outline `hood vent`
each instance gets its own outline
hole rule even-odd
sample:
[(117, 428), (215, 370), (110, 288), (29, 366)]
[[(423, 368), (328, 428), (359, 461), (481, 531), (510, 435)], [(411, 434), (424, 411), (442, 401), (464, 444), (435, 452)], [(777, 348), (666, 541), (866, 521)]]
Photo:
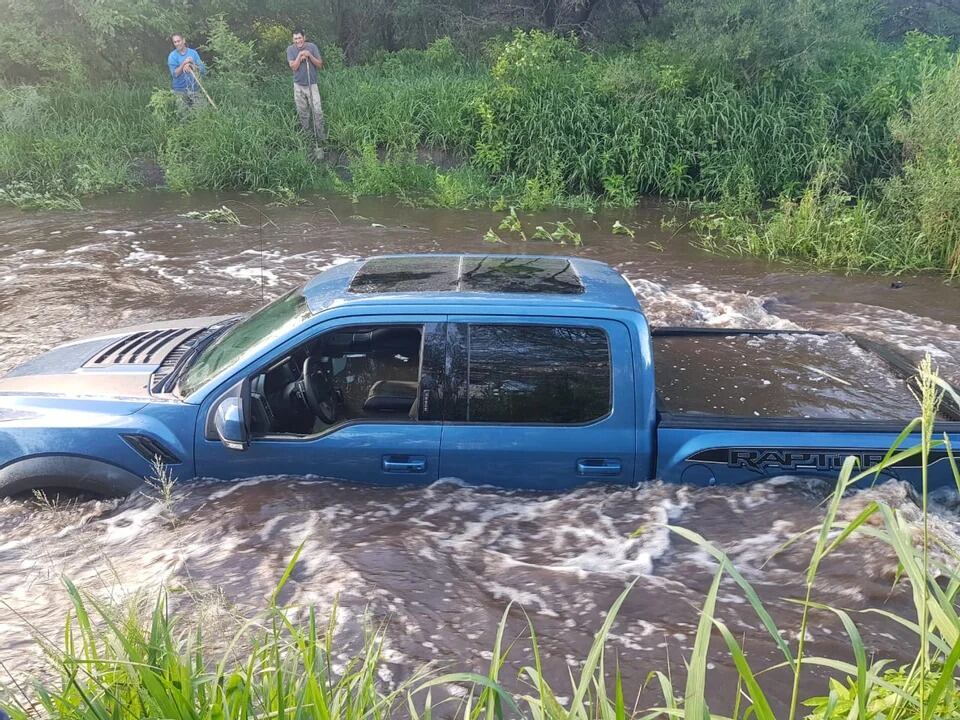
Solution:
[(160, 442), (148, 436), (137, 434), (123, 434), (121, 436), (127, 444), (131, 446), (134, 450), (149, 462), (153, 463), (158, 462), (164, 465), (172, 465), (182, 463), (181, 459)]
[(120, 365), (152, 365), (161, 363), (170, 352), (200, 332), (203, 328), (177, 328), (138, 332), (121, 338), (107, 347), (85, 363), (83, 367), (92, 368), (108, 367)]

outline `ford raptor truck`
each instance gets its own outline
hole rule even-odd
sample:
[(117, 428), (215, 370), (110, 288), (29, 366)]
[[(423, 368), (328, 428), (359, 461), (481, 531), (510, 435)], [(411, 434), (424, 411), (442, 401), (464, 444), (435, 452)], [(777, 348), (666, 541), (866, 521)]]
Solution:
[[(855, 456), (864, 469), (882, 460), (916, 410), (907, 382), (913, 367), (892, 349), (846, 335), (745, 329), (651, 329), (629, 281), (605, 264), (578, 258), (482, 255), (401, 255), (341, 263), (245, 317), (217, 316), (148, 324), (69, 342), (26, 362), (0, 378), (0, 496), (63, 489), (104, 496), (128, 494), (160, 463), (181, 481), (199, 477), (229, 480), (269, 475), (314, 477), (375, 484), (431, 483), (441, 478), (508, 488), (556, 490), (594, 481), (632, 485), (655, 479), (701, 486), (744, 483), (785, 474), (836, 478), (845, 457)], [(929, 486), (954, 484), (949, 458), (941, 447), (930, 456)], [(936, 433), (960, 445), (958, 409), (944, 403)], [(916, 455), (886, 469), (881, 476), (919, 483), (920, 459)], [(903, 446), (920, 442), (915, 434)]]

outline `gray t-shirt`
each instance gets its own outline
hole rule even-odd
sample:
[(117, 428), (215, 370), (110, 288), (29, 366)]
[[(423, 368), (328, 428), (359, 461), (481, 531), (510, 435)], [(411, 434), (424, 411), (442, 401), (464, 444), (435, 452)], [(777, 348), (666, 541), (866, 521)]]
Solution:
[[(317, 83), (317, 73), (318, 69), (305, 59), (293, 73), (294, 77), (294, 83), (303, 86), (307, 86)], [(307, 50), (318, 60), (322, 57), (318, 48), (313, 42), (305, 42), (302, 49)], [(291, 44), (287, 49), (287, 59), (289, 63), (297, 57), (301, 49), (296, 46)]]

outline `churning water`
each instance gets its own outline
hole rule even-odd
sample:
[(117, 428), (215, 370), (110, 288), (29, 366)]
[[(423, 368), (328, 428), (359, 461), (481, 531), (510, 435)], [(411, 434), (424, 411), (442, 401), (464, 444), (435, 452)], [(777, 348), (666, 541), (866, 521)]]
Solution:
[[(692, 528), (725, 550), (763, 598), (780, 627), (796, 631), (803, 572), (812, 546), (802, 541), (774, 554), (793, 535), (819, 523), (829, 486), (791, 478), (733, 488), (692, 489), (653, 482), (630, 488), (593, 486), (558, 494), (531, 494), (465, 487), (449, 480), (427, 488), (361, 487), (275, 476), (241, 483), (182, 483), (168, 508), (146, 494), (49, 510), (25, 500), (0, 502), (0, 662), (16, 676), (38, 666), (37, 634), (57, 637), (68, 607), (63, 575), (94, 595), (119, 601), (169, 587), (176, 605), (199, 615), (209, 633), (225, 632), (264, 603), (297, 545), (305, 543), (300, 562), (281, 600), (328, 610), (339, 600), (343, 651), (358, 647), (366, 627), (388, 623), (383, 680), (396, 683), (426, 661), (484, 671), (500, 616), (511, 601), (510, 633), (523, 632), (523, 607), (537, 627), (548, 675), (558, 688), (585, 656), (607, 608), (631, 581), (639, 577), (609, 637), (630, 688), (638, 690), (649, 670), (671, 668), (677, 682), (693, 642), (698, 610), (716, 567), (704, 551), (670, 533), (666, 523)], [(156, 195), (109, 198), (80, 213), (0, 213), (0, 372), (64, 340), (114, 327), (168, 318), (248, 311), (334, 263), (374, 253), (424, 251), (571, 253), (610, 262), (630, 279), (652, 324), (855, 331), (893, 345), (916, 360), (929, 352), (947, 376), (960, 378), (960, 291), (934, 278), (907, 278), (900, 289), (885, 278), (807, 272), (753, 260), (718, 258), (691, 248), (688, 237), (661, 229), (662, 208), (574, 217), (583, 247), (514, 241), (492, 246), (481, 239), (499, 214), (405, 209), (386, 202), (315, 198), (309, 207), (263, 209), (254, 198)], [(817, 581), (816, 600), (854, 610), (875, 605), (905, 612), (910, 598), (891, 587), (897, 565), (887, 551), (867, 540), (854, 540), (830, 559)], [(755, 669), (779, 659), (737, 586), (724, 581), (718, 613), (744, 642)], [(841, 512), (851, 518), (871, 499), (881, 499), (919, 521), (912, 490), (889, 483), (845, 497)], [(856, 617), (869, 647), (881, 656), (904, 657), (909, 638), (873, 614)], [(812, 653), (849, 658), (848, 642), (835, 619), (822, 614), (809, 629)], [(933, 532), (960, 550), (960, 521), (953, 496), (934, 503)], [(710, 693), (722, 705), (733, 698), (731, 663), (714, 647)], [(180, 217), (186, 210), (211, 208), (227, 201), (246, 225), (213, 225)], [(634, 239), (609, 232), (616, 219), (638, 230)], [(862, 356), (840, 361), (831, 351), (832, 362), (848, 363), (851, 376), (865, 368)], [(769, 377), (777, 377), (777, 346), (756, 350), (772, 360)], [(514, 652), (513, 669), (531, 659), (522, 641)], [(810, 368), (791, 379), (796, 384), (819, 379)], [(786, 678), (774, 697), (790, 696)], [(532, 217), (530, 225), (565, 217)], [(736, 388), (747, 398), (760, 388)]]

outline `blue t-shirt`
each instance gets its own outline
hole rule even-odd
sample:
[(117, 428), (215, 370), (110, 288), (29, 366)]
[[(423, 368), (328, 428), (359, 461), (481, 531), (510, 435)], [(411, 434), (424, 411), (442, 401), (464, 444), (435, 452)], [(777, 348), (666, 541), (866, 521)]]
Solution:
[(174, 73), (180, 65), (188, 56), (192, 58), (195, 67), (199, 69), (200, 75), (205, 74), (206, 68), (195, 49), (189, 48), (182, 55), (177, 49), (173, 49), (168, 56), (168, 66), (171, 77), (171, 86), (174, 92), (182, 92), (187, 91), (194, 92), (198, 90), (196, 81), (192, 75), (185, 71), (178, 76)]

